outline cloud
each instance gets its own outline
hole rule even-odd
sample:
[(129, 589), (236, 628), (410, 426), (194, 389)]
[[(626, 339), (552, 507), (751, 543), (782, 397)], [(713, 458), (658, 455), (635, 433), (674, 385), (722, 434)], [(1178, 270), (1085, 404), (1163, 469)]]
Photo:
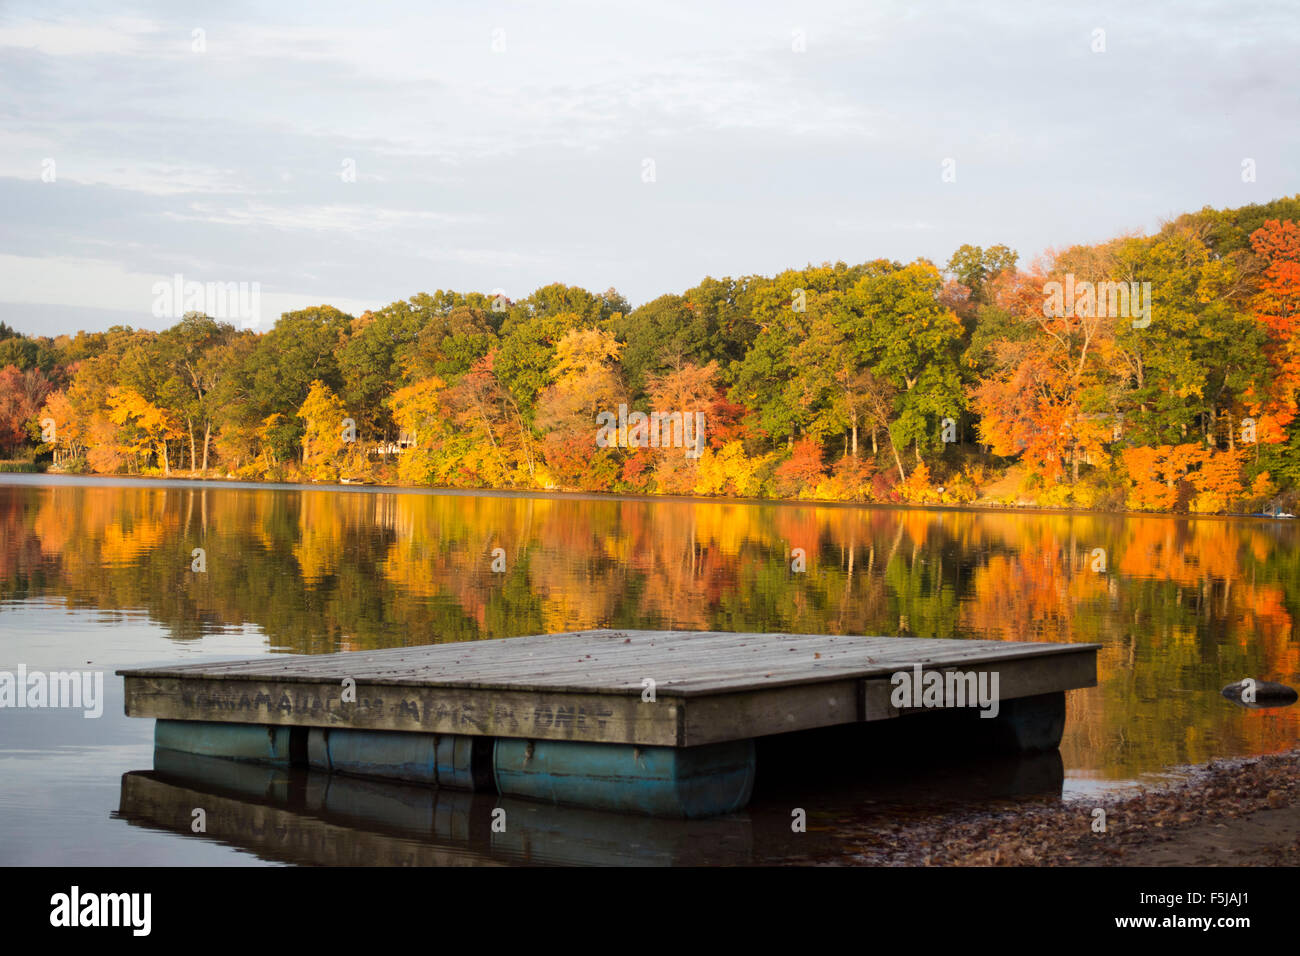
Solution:
[(148, 40), (160, 31), (158, 23), (152, 20), (126, 17), (113, 17), (96, 21), (74, 18), (43, 19), (36, 17), (0, 25), (0, 49), (9, 48), (28, 50), (55, 57), (81, 57), (95, 55), (134, 56), (146, 51)]
[(382, 208), (360, 203), (299, 206), (279, 206), (249, 201), (240, 206), (193, 202), (183, 210), (162, 212), (166, 219), (237, 226), (252, 226), (294, 231), (388, 234), (396, 229), (434, 225), (445, 226), (485, 221), (482, 215), (442, 213), (432, 211)]

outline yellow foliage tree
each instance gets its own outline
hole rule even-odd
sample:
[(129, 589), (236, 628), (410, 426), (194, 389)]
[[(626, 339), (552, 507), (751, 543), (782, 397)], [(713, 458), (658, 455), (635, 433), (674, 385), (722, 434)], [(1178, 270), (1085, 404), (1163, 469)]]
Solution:
[(165, 475), (171, 474), (167, 444), (169, 440), (182, 437), (183, 432), (176, 421), (165, 411), (150, 402), (133, 389), (115, 387), (109, 390), (106, 400), (108, 421), (117, 426), (122, 455), (138, 462), (142, 460), (147, 462), (150, 455), (154, 455)]
[(732, 495), (740, 497), (757, 497), (761, 490), (763, 473), (772, 456), (748, 456), (741, 441), (726, 442), (720, 450), (706, 449), (697, 463), (697, 481), (693, 490), (695, 494), (710, 495)]
[(389, 400), (395, 421), (402, 432), (414, 437), (415, 445), (404, 450), (398, 458), (397, 468), (399, 480), (418, 484), (444, 484), (446, 476), (441, 473), (439, 449), (448, 432), (438, 398), (446, 385), (442, 379), (434, 376), (397, 390)]
[(48, 443), (54, 450), (56, 463), (60, 463), (69, 458), (76, 458), (85, 453), (82, 428), (77, 414), (65, 391), (56, 391), (49, 395), (39, 413), (43, 433), (45, 420), (52, 420), (54, 424), (53, 440)]
[(345, 427), (346, 412), (344, 406), (332, 389), (319, 380), (314, 380), (307, 395), (296, 416), (304, 420), (305, 428), (302, 440), (304, 470), (312, 479), (333, 481), (338, 479), (344, 454), (355, 442), (355, 434), (347, 431)]

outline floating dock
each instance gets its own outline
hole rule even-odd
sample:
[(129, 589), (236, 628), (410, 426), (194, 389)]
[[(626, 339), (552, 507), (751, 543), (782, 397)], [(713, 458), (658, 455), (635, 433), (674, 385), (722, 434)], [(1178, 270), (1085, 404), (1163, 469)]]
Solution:
[[(690, 819), (729, 813), (748, 803), (756, 773), (755, 738), (936, 711), (945, 717), (937, 732), (977, 729), (994, 747), (1022, 751), (1055, 749), (1064, 730), (1066, 690), (1096, 685), (1096, 645), (855, 636), (623, 630), (594, 631), (323, 655), (273, 655), (250, 660), (123, 670), (126, 715), (156, 718), (156, 749), (407, 781), (466, 791), (489, 791), (560, 804)], [(995, 706), (976, 707), (976, 690), (991, 691)], [(899, 699), (899, 684), (917, 683), (915, 698)], [(869, 759), (870, 755), (845, 753), (843, 760)], [(920, 677), (935, 693), (921, 695)]]

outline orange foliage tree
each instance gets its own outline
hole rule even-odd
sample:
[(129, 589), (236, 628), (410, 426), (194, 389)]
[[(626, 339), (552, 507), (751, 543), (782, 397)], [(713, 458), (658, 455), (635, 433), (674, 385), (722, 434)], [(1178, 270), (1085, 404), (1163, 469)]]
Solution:
[(1275, 377), (1268, 395), (1258, 400), (1261, 416), (1257, 430), (1257, 440), (1266, 443), (1278, 443), (1286, 440), (1285, 427), (1296, 418), (1300, 401), (1300, 226), (1294, 221), (1269, 220), (1250, 236), (1252, 249), (1266, 264), (1254, 302), (1255, 318), (1268, 329), (1270, 340), (1267, 352)]

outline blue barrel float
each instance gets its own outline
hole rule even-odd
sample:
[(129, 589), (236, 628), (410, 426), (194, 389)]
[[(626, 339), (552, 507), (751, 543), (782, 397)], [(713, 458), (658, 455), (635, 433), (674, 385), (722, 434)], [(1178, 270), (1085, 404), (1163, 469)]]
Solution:
[(493, 770), (498, 793), (554, 803), (668, 817), (698, 818), (734, 812), (745, 806), (752, 793), (756, 765), (754, 740), (749, 739), (695, 747), (658, 747), (615, 744), (497, 738), (493, 755)]
[(404, 732), (311, 728), (308, 737), (308, 765), (315, 769), (430, 784), (461, 790), (485, 790), (491, 788), (491, 738), (457, 735)]
[(491, 789), (491, 738), (404, 732), (311, 728), (160, 719), (155, 722), (155, 749), (287, 767), (305, 765), (320, 770), (415, 782), (468, 791)]
[(745, 806), (752, 793), (756, 764), (754, 740), (682, 748), (427, 734), (423, 733), (288, 727), (159, 719), (155, 726), (156, 749), (289, 767), (302, 764), (324, 771), (408, 781), (460, 790), (481, 791), (495, 787), (499, 793), (564, 805), (642, 813), (660, 817), (698, 818), (734, 812)]
[(160, 720), (155, 724), (155, 749), (173, 751), (235, 760), (250, 761), (285, 767), (295, 762), (292, 756), (293, 727), (196, 721)]

